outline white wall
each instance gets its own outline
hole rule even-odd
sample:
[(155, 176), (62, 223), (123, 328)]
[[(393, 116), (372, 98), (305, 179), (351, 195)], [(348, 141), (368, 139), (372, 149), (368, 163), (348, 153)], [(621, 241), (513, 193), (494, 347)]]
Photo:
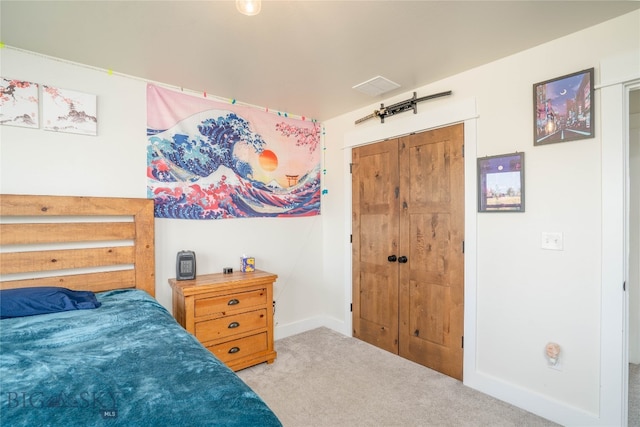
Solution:
[[(471, 157), (525, 151), (526, 213), (511, 214), (476, 214), (466, 220), (477, 232), (468, 238), (474, 243), (466, 248), (468, 259), (477, 259), (468, 282), (474, 284), (472, 322), (476, 329), (464, 331), (472, 340), (473, 348), (466, 347), (465, 364), (465, 383), (565, 425), (600, 424), (601, 332), (602, 190), (599, 92), (596, 92), (596, 138), (538, 147), (532, 145), (532, 83), (594, 66), (599, 83), (601, 61), (610, 56), (640, 52), (640, 11), (421, 88), (409, 88), (405, 95), (383, 101), (387, 104), (404, 99), (415, 89), (419, 96), (451, 89), (454, 94), (450, 98), (421, 103), (417, 109), (427, 122), (431, 113), (467, 100), (475, 100), (478, 117), (472, 120)], [(157, 298), (164, 306), (171, 307), (167, 278), (174, 276), (175, 253), (183, 248), (197, 251), (199, 273), (220, 271), (225, 266), (235, 267), (242, 253), (256, 256), (258, 267), (279, 274), (274, 293), (277, 299), (276, 338), (324, 324), (350, 334), (350, 199), (349, 150), (344, 149), (345, 137), (355, 131), (382, 129), (404, 116), (388, 118), (384, 126), (371, 120), (356, 127), (353, 121), (371, 112), (381, 101), (376, 99), (369, 107), (326, 121), (325, 189), (320, 217), (289, 219), (243, 219), (212, 221), (157, 220), (156, 225)], [(0, 49), (1, 75), (98, 95), (99, 136), (91, 137), (0, 126), (0, 193), (57, 194), (146, 197), (146, 119), (145, 86), (147, 82), (8, 48)], [(562, 347), (562, 370), (549, 369), (541, 353), (547, 341), (558, 341)], [(546, 230), (564, 233), (564, 251), (558, 252), (540, 250), (540, 233)], [(638, 70), (623, 67), (620, 74), (636, 75)]]
[[(609, 22), (418, 89), (418, 97), (450, 89), (454, 94), (446, 100), (428, 101), (418, 105), (420, 115), (427, 117), (448, 105), (468, 99), (476, 99), (478, 112), (475, 147), (478, 157), (518, 151), (526, 153), (525, 166), (526, 213), (477, 214), (476, 247), (466, 246), (466, 256), (477, 260), (477, 274), (465, 280), (475, 282), (476, 299), (466, 303), (473, 305), (475, 330), (466, 330), (465, 335), (474, 335), (475, 349), (465, 348), (465, 368), (469, 356), (474, 370), (465, 372), (465, 383), (566, 425), (607, 424), (601, 413), (601, 375), (606, 375), (601, 364), (601, 330), (602, 254), (602, 141), (600, 127), (599, 91), (596, 91), (596, 138), (535, 147), (532, 140), (533, 118), (532, 84), (594, 66), (596, 83), (600, 82), (600, 63), (607, 58), (627, 54), (638, 56), (640, 51), (640, 12), (635, 12)], [(327, 147), (336, 151), (348, 144), (352, 132), (386, 134), (385, 127), (393, 125), (394, 121), (406, 120), (403, 116), (387, 118), (384, 125), (372, 120), (356, 126), (353, 121), (375, 110), (380, 101), (376, 100), (371, 106), (325, 122)], [(544, 345), (551, 340), (562, 346), (561, 370), (549, 368), (543, 356)], [(564, 251), (541, 250), (541, 232), (562, 232), (564, 237)], [(325, 269), (350, 270), (348, 248), (341, 254), (334, 252), (325, 258)], [(326, 229), (348, 228), (349, 215), (342, 214), (324, 218)], [(349, 187), (349, 175), (328, 183), (329, 192)], [(637, 77), (636, 60), (621, 65), (619, 73)], [(413, 87), (406, 94), (382, 101), (388, 104), (410, 97)], [(350, 193), (344, 192), (346, 211), (350, 205)], [(348, 155), (334, 161), (348, 162)], [(351, 283), (345, 279), (342, 287), (349, 288)], [(344, 313), (345, 324), (349, 324), (348, 313)]]
[[(97, 95), (98, 137), (87, 136), (0, 125), (0, 193), (21, 194), (78, 195), (116, 197), (146, 197), (146, 81), (62, 61), (8, 47), (0, 50), (0, 65), (2, 77), (19, 79)], [(245, 254), (256, 257), (257, 268), (279, 274), (274, 289), (276, 304), (276, 339), (324, 322), (326, 290), (323, 286), (323, 239), (322, 216), (281, 219), (270, 218), (199, 221), (158, 219), (156, 225), (156, 298), (171, 311), (171, 295), (167, 279), (175, 276), (175, 256), (180, 249), (196, 250), (198, 274), (220, 272), (224, 267), (238, 268), (240, 255)]]

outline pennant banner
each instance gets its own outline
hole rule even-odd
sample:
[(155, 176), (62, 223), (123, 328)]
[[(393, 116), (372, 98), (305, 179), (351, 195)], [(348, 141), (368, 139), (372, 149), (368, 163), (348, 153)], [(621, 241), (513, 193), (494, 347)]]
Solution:
[(249, 217), (283, 217), (319, 215), (321, 198), (320, 125), (315, 122), (280, 116), (252, 107), (224, 103), (189, 95), (151, 85), (147, 85), (147, 160), (148, 196), (155, 200), (155, 216), (159, 218), (213, 219)]

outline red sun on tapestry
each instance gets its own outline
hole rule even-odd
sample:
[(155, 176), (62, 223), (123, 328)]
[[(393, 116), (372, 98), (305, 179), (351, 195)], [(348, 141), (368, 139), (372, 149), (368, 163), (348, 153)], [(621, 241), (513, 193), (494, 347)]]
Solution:
[(278, 159), (274, 152), (270, 150), (264, 150), (259, 157), (259, 163), (263, 170), (268, 171), (273, 171), (277, 168), (278, 164)]

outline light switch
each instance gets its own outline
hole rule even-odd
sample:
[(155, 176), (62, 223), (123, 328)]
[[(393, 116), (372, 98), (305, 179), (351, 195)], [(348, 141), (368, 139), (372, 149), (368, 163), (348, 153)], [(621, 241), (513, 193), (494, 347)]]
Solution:
[(549, 250), (563, 250), (563, 234), (559, 232), (542, 232), (541, 243), (541, 248)]

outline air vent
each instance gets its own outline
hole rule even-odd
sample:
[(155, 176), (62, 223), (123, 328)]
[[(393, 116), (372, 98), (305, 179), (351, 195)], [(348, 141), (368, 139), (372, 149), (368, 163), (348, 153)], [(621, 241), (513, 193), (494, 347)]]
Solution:
[(400, 85), (385, 78), (381, 76), (378, 76), (352, 87), (356, 90), (371, 96), (377, 96), (387, 92), (391, 91), (400, 87)]

